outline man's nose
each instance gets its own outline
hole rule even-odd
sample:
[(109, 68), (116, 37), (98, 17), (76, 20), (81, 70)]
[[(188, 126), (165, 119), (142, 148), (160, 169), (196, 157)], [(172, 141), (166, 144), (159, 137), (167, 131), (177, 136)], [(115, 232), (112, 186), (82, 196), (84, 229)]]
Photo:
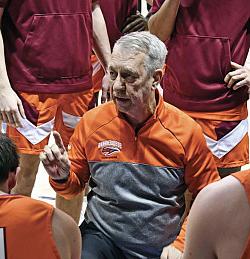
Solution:
[(119, 74), (113, 82), (113, 89), (118, 90), (124, 90), (126, 87), (125, 81)]

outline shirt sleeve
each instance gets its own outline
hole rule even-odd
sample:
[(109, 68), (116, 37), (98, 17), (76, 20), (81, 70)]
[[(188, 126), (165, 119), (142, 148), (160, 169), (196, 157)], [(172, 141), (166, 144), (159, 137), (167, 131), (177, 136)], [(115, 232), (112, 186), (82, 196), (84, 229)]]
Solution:
[(197, 124), (193, 127), (193, 131), (186, 144), (185, 145), (186, 160), (185, 163), (185, 182), (194, 199), (198, 192), (202, 189), (207, 185), (220, 179), (217, 169), (217, 167), (211, 152), (208, 148), (200, 126)]
[[(192, 195), (193, 200), (198, 193), (202, 189), (207, 185), (220, 179), (216, 164), (210, 151), (208, 148), (200, 126), (197, 123), (192, 129), (193, 131), (191, 135), (185, 145), (186, 156), (185, 177), (185, 181), (187, 186)], [(182, 252), (184, 251), (185, 238), (187, 222), (187, 217), (186, 217), (183, 224), (180, 232), (173, 244), (175, 248)]]
[(83, 115), (83, 117), (75, 129), (74, 133), (71, 138), (68, 148), (69, 158), (71, 163), (70, 168), (70, 174), (67, 182), (63, 183), (59, 183), (54, 181), (50, 178), (50, 183), (52, 187), (56, 192), (62, 196), (67, 199), (71, 199), (83, 191), (86, 183), (88, 182), (90, 175), (88, 163), (85, 152), (86, 134), (84, 125), (85, 123)]

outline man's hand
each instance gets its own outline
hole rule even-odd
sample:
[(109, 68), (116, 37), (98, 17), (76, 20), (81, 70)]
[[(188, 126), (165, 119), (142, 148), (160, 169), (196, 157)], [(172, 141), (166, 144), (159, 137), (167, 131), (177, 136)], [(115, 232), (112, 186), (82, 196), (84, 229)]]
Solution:
[(45, 169), (50, 176), (53, 180), (63, 180), (68, 178), (70, 169), (70, 161), (69, 161), (67, 152), (64, 146), (60, 135), (58, 132), (54, 131), (53, 134), (55, 140), (55, 144), (54, 144), (50, 147), (47, 145), (45, 146), (44, 151), (40, 153), (40, 160), (43, 164)]
[(183, 255), (182, 252), (181, 252), (172, 245), (171, 245), (164, 247), (160, 258), (161, 259), (181, 259)]
[(25, 119), (26, 118), (22, 103), (18, 96), (16, 94), (11, 88), (6, 89), (2, 88), (0, 92), (0, 122), (1, 120), (4, 122), (8, 124), (13, 127), (22, 127), (21, 120), (21, 118)]
[(106, 73), (103, 78), (102, 81), (102, 90), (101, 103), (105, 103), (106, 101), (110, 101), (110, 77), (108, 73)]
[(134, 15), (129, 16), (126, 20), (123, 26), (122, 33), (126, 34), (127, 33), (138, 31), (141, 31), (148, 30), (147, 21), (143, 15), (138, 11), (136, 11), (138, 12)]
[(236, 90), (241, 87), (247, 85), (249, 90), (250, 88), (250, 69), (244, 66), (238, 64), (234, 62), (231, 62), (231, 65), (234, 70), (234, 71), (228, 73), (224, 79), (225, 83), (227, 84), (228, 88), (233, 88), (231, 89)]

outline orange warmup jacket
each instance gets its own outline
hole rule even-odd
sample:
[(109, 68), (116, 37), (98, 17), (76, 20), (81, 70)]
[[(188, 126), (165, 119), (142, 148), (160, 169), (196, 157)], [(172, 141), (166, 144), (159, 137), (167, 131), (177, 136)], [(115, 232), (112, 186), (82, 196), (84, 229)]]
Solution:
[(76, 128), (70, 142), (69, 151), (69, 157), (71, 161), (71, 170), (68, 182), (60, 184), (50, 180), (51, 184), (58, 193), (66, 198), (70, 198), (82, 191), (86, 182), (90, 179), (91, 191), (88, 195), (88, 204), (85, 217), (87, 222), (92, 222), (122, 249), (128, 258), (132, 257), (141, 258), (159, 258), (163, 247), (173, 242), (179, 233), (181, 226), (181, 218), (185, 209), (184, 193), (187, 187), (195, 195), (206, 185), (219, 179), (215, 163), (208, 149), (199, 125), (181, 111), (163, 101), (161, 97), (157, 96), (157, 106), (155, 112), (137, 132), (132, 127), (117, 110), (113, 102), (106, 103), (86, 113)]

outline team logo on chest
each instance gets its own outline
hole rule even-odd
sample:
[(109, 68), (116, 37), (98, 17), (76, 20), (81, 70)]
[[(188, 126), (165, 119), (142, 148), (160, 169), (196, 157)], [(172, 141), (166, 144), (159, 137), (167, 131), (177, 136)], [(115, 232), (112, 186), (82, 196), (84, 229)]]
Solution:
[(98, 145), (98, 149), (100, 149), (102, 154), (106, 157), (109, 157), (115, 154), (120, 152), (122, 148), (122, 143), (119, 142), (114, 140), (104, 140), (106, 141), (99, 142)]

